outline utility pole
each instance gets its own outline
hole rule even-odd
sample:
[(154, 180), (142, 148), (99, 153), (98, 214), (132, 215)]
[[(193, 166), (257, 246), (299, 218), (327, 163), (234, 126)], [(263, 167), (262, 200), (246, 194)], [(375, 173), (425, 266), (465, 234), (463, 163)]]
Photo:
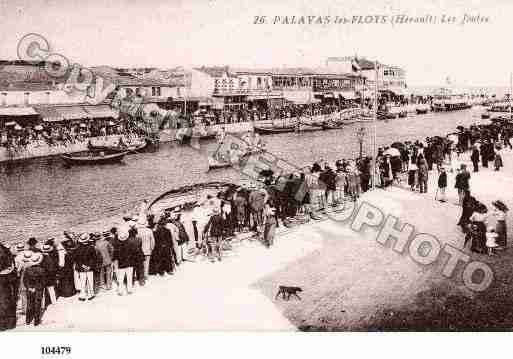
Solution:
[(377, 118), (378, 111), (377, 113), (378, 101), (378, 79), (379, 73), (377, 61), (375, 61), (375, 92), (374, 105), (373, 128), (372, 154), (373, 162), (372, 160), (373, 165), (372, 168), (373, 172), (372, 177), (372, 187), (373, 191), (376, 187), (377, 177), (376, 169), (377, 165)]

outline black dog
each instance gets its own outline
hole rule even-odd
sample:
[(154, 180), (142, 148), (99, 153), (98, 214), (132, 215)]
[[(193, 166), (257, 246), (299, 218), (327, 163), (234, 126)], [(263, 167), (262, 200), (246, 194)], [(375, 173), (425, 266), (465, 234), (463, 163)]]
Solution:
[(300, 301), (301, 299), (297, 293), (302, 291), (303, 290), (299, 287), (291, 286), (279, 286), (279, 288), (278, 292), (275, 297), (276, 300), (280, 295), (281, 294), (282, 295), (282, 299), (287, 300), (291, 299), (290, 298), (292, 294), (293, 295), (299, 299)]

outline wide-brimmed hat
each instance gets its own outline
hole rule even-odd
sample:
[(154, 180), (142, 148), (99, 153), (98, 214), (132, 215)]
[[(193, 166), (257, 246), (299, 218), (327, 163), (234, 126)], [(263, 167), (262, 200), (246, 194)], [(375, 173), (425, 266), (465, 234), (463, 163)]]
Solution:
[(84, 244), (88, 242), (89, 238), (88, 234), (84, 233), (82, 234), (81, 234), (77, 241), (79, 242), (77, 243), (81, 243)]
[(27, 245), (34, 246), (38, 244), (38, 243), (37, 239), (35, 237), (30, 237), (32, 238), (29, 238), (27, 243), (29, 244)]
[(46, 245), (43, 245), (41, 249), (43, 253), (48, 253), (52, 252), (53, 248), (51, 245), (44, 244)]
[(21, 252), (25, 250), (25, 244), (20, 242), (21, 243), (17, 243), (15, 247), (16, 251)]
[(99, 232), (95, 232), (90, 234), (90, 240), (91, 240), (95, 241), (100, 239), (102, 238), (102, 234)]
[(62, 245), (65, 250), (69, 250), (75, 247), (75, 244), (73, 240), (72, 239), (68, 239), (66, 240), (61, 242)]
[(43, 261), (43, 255), (41, 253), (35, 252), (34, 252), (31, 257), (31, 261), (32, 265), (36, 265), (39, 264)]
[(27, 263), (31, 262), (31, 259), (33, 252), (28, 250), (25, 250), (23, 253), (22, 258), (23, 262)]
[(498, 200), (495, 201), (491, 204), (501, 211), (505, 212), (509, 210), (509, 209), (502, 201)]

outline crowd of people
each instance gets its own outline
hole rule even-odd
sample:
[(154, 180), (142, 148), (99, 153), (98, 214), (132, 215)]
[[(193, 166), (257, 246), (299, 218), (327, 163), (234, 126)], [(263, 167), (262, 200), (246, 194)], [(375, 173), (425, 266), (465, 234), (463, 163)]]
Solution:
[(131, 125), (130, 121), (120, 121), (116, 123), (112, 121), (87, 120), (76, 122), (53, 122), (40, 124), (32, 127), (10, 126), (6, 127), (0, 134), (0, 146), (7, 148), (8, 151), (15, 153), (25, 151), (29, 145), (38, 146), (44, 145), (51, 146), (66, 146), (81, 142), (85, 142), (94, 137), (103, 137), (111, 135), (122, 135), (130, 137), (144, 136), (146, 133), (136, 126)]
[[(437, 171), (438, 175), (436, 198), (445, 203), (448, 172), (455, 174), (455, 185), (462, 211), (459, 223), (472, 251), (493, 256), (507, 245), (506, 204), (499, 200), (493, 202), (493, 210), (490, 214), (487, 207), (471, 195), (470, 188), (471, 173), (457, 159), (465, 151), (480, 151), (481, 165), (485, 167), (493, 151), (495, 164), (502, 148), (510, 147), (511, 128), (508, 122), (495, 122), (489, 125), (472, 126), (467, 129), (460, 127), (457, 132), (445, 137), (434, 137), (421, 141), (396, 142), (389, 147), (379, 148), (376, 160), (376, 174), (372, 175), (373, 161), (371, 157), (337, 160), (331, 163), (321, 160), (294, 173), (276, 175), (272, 170), (261, 170), (259, 178), (237, 186), (230, 186), (214, 195), (209, 194), (191, 210), (178, 206), (159, 213), (152, 212), (145, 201), (135, 215), (125, 217), (125, 224), (106, 230), (87, 234), (64, 232), (64, 240), (49, 239), (41, 243), (34, 238), (9, 247), (0, 244), (0, 329), (14, 329), (20, 316), (24, 316), (26, 324), (40, 325), (45, 308), (64, 297), (78, 296), (78, 301), (91, 301), (102, 291), (116, 290), (118, 295), (132, 294), (136, 287), (143, 288), (155, 276), (172, 275), (191, 256), (201, 255), (213, 262), (222, 261), (223, 251), (229, 249), (231, 241), (237, 233), (253, 232), (256, 239), (269, 248), (273, 246), (276, 228), (282, 225), (287, 227), (319, 219), (319, 213), (347, 201), (357, 201), (361, 193), (367, 191), (374, 185), (385, 188), (406, 178), (411, 190), (426, 194), (429, 172)], [(474, 164), (475, 172), (480, 169)]]

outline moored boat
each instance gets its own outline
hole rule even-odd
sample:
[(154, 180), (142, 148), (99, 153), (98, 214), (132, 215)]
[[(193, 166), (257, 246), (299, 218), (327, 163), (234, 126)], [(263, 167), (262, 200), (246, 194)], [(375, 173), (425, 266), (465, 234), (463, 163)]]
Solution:
[(257, 133), (263, 135), (275, 134), (286, 133), (295, 132), (298, 126), (294, 125), (292, 126), (282, 126), (278, 127), (274, 126), (264, 126), (258, 127), (260, 126), (255, 126), (254, 129), (255, 133)]
[(110, 153), (113, 152), (123, 152), (125, 151), (129, 153), (136, 153), (141, 152), (147, 148), (149, 144), (149, 141), (145, 140), (143, 143), (131, 145), (121, 146), (120, 145), (116, 146), (93, 145), (90, 141), (88, 144), (88, 150), (94, 152), (98, 152), (102, 151)]
[(105, 154), (101, 151), (100, 153), (92, 151), (85, 151), (71, 154), (64, 154), (60, 157), (69, 165), (85, 165), (104, 164), (108, 164), (120, 162), (128, 152), (128, 151), (109, 153), (111, 154)]

